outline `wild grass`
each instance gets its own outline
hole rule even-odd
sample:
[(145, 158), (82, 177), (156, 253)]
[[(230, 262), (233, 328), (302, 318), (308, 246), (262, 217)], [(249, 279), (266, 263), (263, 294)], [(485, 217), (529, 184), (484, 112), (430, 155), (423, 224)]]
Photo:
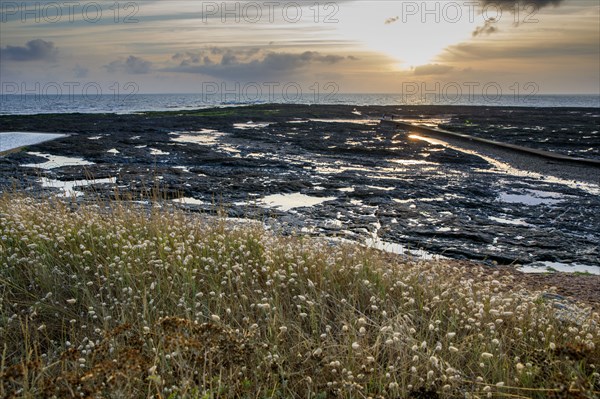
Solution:
[(600, 316), (584, 308), (558, 317), (553, 303), (526, 289), (510, 276), (495, 274), (475, 265), (450, 261), (415, 261), (392, 256), (357, 245), (336, 244), (303, 237), (282, 237), (253, 224), (234, 224), (224, 219), (201, 217), (165, 205), (150, 207), (115, 201), (87, 206), (61, 199), (39, 199), (13, 194), (0, 197), (0, 397), (171, 398), (455, 398), (488, 398), (595, 397), (600, 389)]

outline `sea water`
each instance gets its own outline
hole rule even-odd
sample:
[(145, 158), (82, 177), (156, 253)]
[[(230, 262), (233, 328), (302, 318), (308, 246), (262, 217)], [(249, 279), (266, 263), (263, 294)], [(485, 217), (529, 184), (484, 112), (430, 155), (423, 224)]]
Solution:
[(114, 96), (110, 95), (93, 96), (73, 95), (48, 96), (40, 95), (14, 95), (0, 94), (0, 114), (6, 115), (19, 114), (76, 113), (111, 113), (124, 114), (148, 111), (166, 111), (189, 110), (216, 107), (227, 107), (271, 103), (352, 105), (356, 106), (415, 105), (499, 106), (518, 107), (573, 107), (600, 108), (600, 97), (596, 95), (540, 95), (525, 97), (518, 97), (507, 95), (492, 98), (484, 96), (465, 96), (457, 98), (420, 99), (417, 101), (401, 94), (335, 94), (318, 97), (310, 93), (292, 97), (276, 96), (265, 96), (253, 101), (246, 101), (242, 98), (232, 99), (221, 99), (217, 96), (208, 96), (201, 94), (142, 94)]

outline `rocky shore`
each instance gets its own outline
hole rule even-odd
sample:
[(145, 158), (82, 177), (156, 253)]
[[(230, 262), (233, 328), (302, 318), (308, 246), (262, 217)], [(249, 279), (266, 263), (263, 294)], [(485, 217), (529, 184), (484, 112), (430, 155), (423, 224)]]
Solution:
[[(263, 105), (250, 107), (222, 108), (182, 112), (159, 112), (131, 114), (0, 116), (1, 130), (64, 133), (68, 136), (0, 156), (0, 191), (10, 191), (15, 186), (38, 193), (84, 194), (78, 198), (131, 196), (148, 198), (155, 186), (167, 200), (182, 198), (178, 203), (195, 211), (210, 213), (225, 212), (231, 217), (257, 219), (283, 232), (303, 231), (310, 234), (365, 242), (402, 252), (411, 249), (426, 254), (509, 265), (522, 264), (543, 268), (591, 271), (600, 266), (600, 174), (598, 168), (575, 165), (564, 165), (450, 140), (442, 142), (378, 123), (378, 119), (385, 114), (490, 138), (578, 156), (599, 157), (598, 109), (523, 109), (471, 107), (384, 107)], [(49, 161), (58, 162), (54, 165), (39, 166)]]

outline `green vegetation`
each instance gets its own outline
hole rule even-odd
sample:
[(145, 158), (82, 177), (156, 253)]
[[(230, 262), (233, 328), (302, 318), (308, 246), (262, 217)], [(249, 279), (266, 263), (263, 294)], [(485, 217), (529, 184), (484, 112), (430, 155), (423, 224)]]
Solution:
[(594, 276), (593, 274), (587, 271), (577, 271), (572, 273), (574, 274), (572, 275), (579, 276)]
[(144, 112), (143, 115), (154, 116), (172, 116), (177, 115), (207, 117), (226, 117), (230, 116), (251, 117), (274, 115), (278, 114), (280, 110), (274, 109), (265, 109), (246, 107), (242, 107), (238, 108), (214, 108), (197, 110), (183, 111), (152, 111)]
[(3, 344), (0, 365), (0, 397), (215, 398), (369, 398), (595, 397), (600, 389), (600, 315), (582, 311), (583, 317), (556, 317), (556, 309), (538, 293), (527, 291), (511, 277), (487, 271), (481, 267), (450, 261), (410, 261), (356, 245), (335, 244), (302, 237), (280, 237), (255, 224), (237, 225), (222, 219), (201, 217), (166, 206), (150, 208), (123, 202), (82, 205), (56, 199), (40, 200), (13, 194), (0, 197), (0, 340)]

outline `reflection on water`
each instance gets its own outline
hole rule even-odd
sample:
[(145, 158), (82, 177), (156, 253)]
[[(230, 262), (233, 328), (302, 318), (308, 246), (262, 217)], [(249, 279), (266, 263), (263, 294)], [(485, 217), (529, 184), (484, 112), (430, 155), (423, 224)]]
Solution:
[(267, 127), (273, 123), (271, 122), (259, 123), (250, 121), (246, 123), (236, 123), (232, 126), (236, 129), (246, 130), (249, 129), (258, 129), (262, 128)]
[(501, 202), (512, 203), (518, 203), (533, 206), (543, 204), (555, 204), (561, 202), (558, 198), (563, 197), (557, 193), (546, 192), (534, 190), (527, 190), (523, 193), (515, 194), (503, 192), (499, 194), (499, 199)]
[(77, 197), (85, 195), (82, 191), (76, 189), (76, 187), (81, 187), (88, 186), (96, 184), (116, 184), (116, 178), (95, 179), (91, 179), (68, 181), (64, 181), (51, 179), (43, 177), (41, 179), (42, 187), (49, 188), (57, 188), (62, 191), (57, 196), (64, 197)]
[(545, 261), (547, 262), (538, 262), (526, 265), (517, 269), (526, 273), (545, 273), (555, 271), (561, 272), (576, 273), (588, 273), (598, 275), (600, 275), (600, 266), (593, 266), (574, 263), (567, 264), (563, 263)]
[(48, 141), (67, 136), (68, 135), (62, 134), (39, 133), (33, 132), (2, 132), (0, 135), (0, 152), (6, 151), (24, 146), (37, 144)]
[(92, 165), (95, 163), (87, 161), (82, 158), (73, 157), (59, 156), (54, 155), (35, 152), (29, 152), (28, 154), (48, 159), (46, 162), (34, 164), (25, 164), (20, 166), (26, 167), (30, 167), (44, 169), (48, 170), (58, 168), (65, 166), (81, 166)]
[(173, 201), (180, 204), (193, 205), (206, 205), (207, 203), (201, 200), (189, 197), (183, 197), (181, 198), (173, 199)]
[(315, 206), (324, 202), (337, 199), (334, 197), (314, 197), (298, 193), (291, 194), (276, 194), (267, 196), (258, 201), (268, 206), (277, 208), (283, 211), (287, 211), (295, 208)]
[(181, 143), (186, 143), (206, 145), (213, 145), (217, 143), (225, 134), (211, 129), (203, 129), (199, 131), (187, 132), (173, 132), (169, 134), (178, 136), (173, 138), (170, 140)]

